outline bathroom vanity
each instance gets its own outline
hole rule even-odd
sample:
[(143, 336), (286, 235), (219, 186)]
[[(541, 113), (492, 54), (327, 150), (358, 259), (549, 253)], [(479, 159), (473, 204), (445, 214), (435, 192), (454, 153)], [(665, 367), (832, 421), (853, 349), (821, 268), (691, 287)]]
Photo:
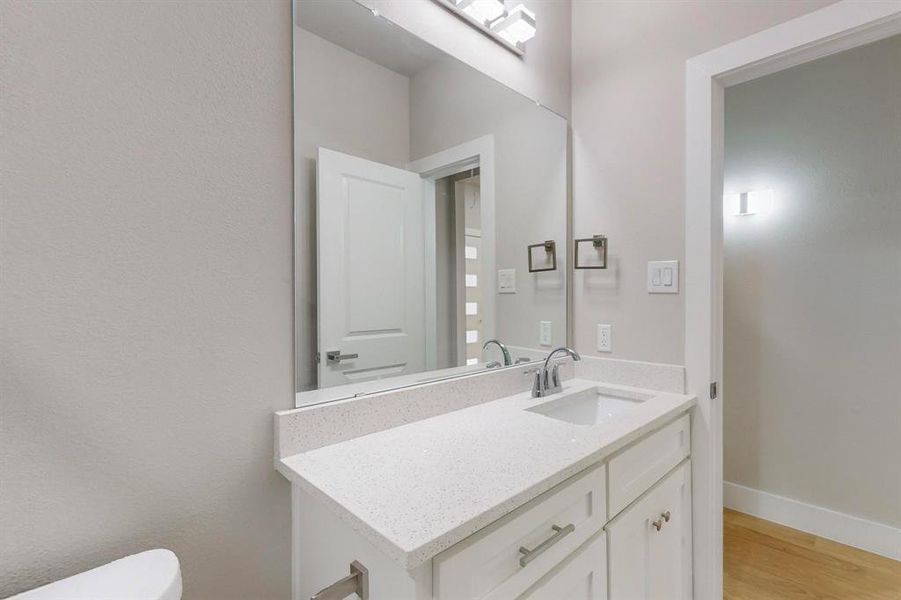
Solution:
[[(560, 393), (537, 399), (526, 391), (278, 458), (277, 469), (292, 481), (294, 599), (305, 600), (346, 575), (355, 560), (368, 570), (368, 593), (371, 600), (592, 599), (691, 598), (690, 410), (695, 399), (682, 394), (647, 390), (569, 378)], [(318, 406), (279, 413), (277, 424), (280, 436), (297, 438), (291, 427), (309, 427), (317, 418), (304, 420), (302, 413), (316, 411)], [(352, 399), (343, 410), (351, 411)]]
[[(551, 349), (572, 343), (570, 277), (594, 289), (616, 289), (618, 272), (607, 268), (608, 242), (615, 256), (617, 240), (604, 236), (601, 223), (568, 223), (569, 127), (565, 119), (356, 2), (294, 2), (296, 409), (276, 414), (276, 468), (292, 482), (294, 600), (337, 600), (358, 594), (374, 600), (691, 599), (690, 412), (695, 399), (686, 395), (683, 367), (585, 357), (573, 367), (574, 350), (556, 364)], [(602, 351), (611, 351), (612, 331), (607, 327)]]

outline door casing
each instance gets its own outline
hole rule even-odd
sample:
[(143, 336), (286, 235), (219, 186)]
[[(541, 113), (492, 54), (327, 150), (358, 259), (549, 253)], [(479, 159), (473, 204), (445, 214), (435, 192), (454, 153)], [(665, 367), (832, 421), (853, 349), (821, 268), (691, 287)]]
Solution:
[[(435, 208), (435, 180), (475, 167), (480, 168), (480, 211), (482, 247), (480, 261), (484, 276), (480, 280), (484, 316), (482, 324), (483, 338), (487, 340), (495, 337), (495, 252), (496, 235), (495, 224), (495, 178), (494, 135), (486, 135), (414, 161), (407, 165), (407, 169), (420, 174), (424, 181), (424, 192), (426, 231), (426, 260), (434, 264), (435, 240), (434, 222)], [(437, 344), (437, 316), (434, 312), (436, 283), (434, 273), (426, 273), (426, 303), (426, 341), (427, 349), (426, 360), (427, 368), (434, 368), (436, 364)], [(428, 226), (430, 215), (432, 226)]]
[[(718, 600), (722, 598), (723, 419), (722, 402), (727, 393), (722, 384), (723, 320), (722, 274), (723, 270), (723, 226), (722, 217), (724, 114), (724, 88), (901, 33), (901, 1), (874, 2), (844, 0), (692, 58), (686, 64), (685, 312), (685, 354), (687, 391), (699, 397), (692, 416), (692, 465), (694, 597), (699, 600)], [(711, 385), (718, 381), (717, 398), (711, 398)]]

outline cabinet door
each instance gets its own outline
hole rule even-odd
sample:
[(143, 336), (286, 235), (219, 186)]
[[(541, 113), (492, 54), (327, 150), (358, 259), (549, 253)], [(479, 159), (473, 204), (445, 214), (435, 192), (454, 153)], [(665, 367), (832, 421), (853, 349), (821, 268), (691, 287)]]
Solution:
[(543, 578), (521, 596), (518, 600), (607, 600), (606, 561), (606, 535), (601, 532), (553, 569)]
[(606, 528), (609, 541), (609, 564), (610, 600), (691, 600), (691, 534), (690, 461), (685, 461), (615, 518)]

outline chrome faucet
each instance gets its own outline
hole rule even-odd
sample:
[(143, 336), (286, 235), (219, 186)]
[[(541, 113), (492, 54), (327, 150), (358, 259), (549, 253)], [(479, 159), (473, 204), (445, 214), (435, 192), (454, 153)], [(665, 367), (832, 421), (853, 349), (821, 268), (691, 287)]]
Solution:
[(532, 397), (539, 398), (562, 391), (562, 386), (559, 374), (559, 364), (554, 364), (551, 370), (548, 370), (548, 366), (552, 358), (557, 354), (562, 352), (567, 354), (572, 357), (575, 362), (581, 360), (579, 353), (572, 349), (567, 347), (561, 347), (550, 352), (546, 359), (542, 368), (535, 370), (535, 376), (532, 389)]
[(502, 352), (503, 356), (503, 362), (504, 366), (509, 366), (513, 364), (511, 356), (505, 344), (503, 344), (500, 340), (496, 339), (490, 339), (484, 343), (482, 350), (485, 350), (491, 343), (495, 344), (499, 347)]

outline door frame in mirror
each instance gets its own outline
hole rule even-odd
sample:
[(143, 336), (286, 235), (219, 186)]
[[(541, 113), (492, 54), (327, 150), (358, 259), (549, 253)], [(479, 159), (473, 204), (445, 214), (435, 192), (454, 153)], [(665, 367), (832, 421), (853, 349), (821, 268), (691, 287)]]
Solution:
[[(410, 162), (406, 169), (420, 174), (424, 181), (426, 236), (426, 264), (436, 264), (435, 248), (436, 180), (476, 166), (480, 168), (480, 212), (484, 271), (488, 276), (484, 278), (483, 314), (491, 316), (482, 329), (485, 339), (495, 338), (495, 283), (493, 275), (495, 271), (495, 178), (494, 135), (487, 135)], [(425, 275), (426, 297), (426, 366), (432, 369), (437, 367), (437, 348), (436, 275), (434, 269), (427, 269)]]

